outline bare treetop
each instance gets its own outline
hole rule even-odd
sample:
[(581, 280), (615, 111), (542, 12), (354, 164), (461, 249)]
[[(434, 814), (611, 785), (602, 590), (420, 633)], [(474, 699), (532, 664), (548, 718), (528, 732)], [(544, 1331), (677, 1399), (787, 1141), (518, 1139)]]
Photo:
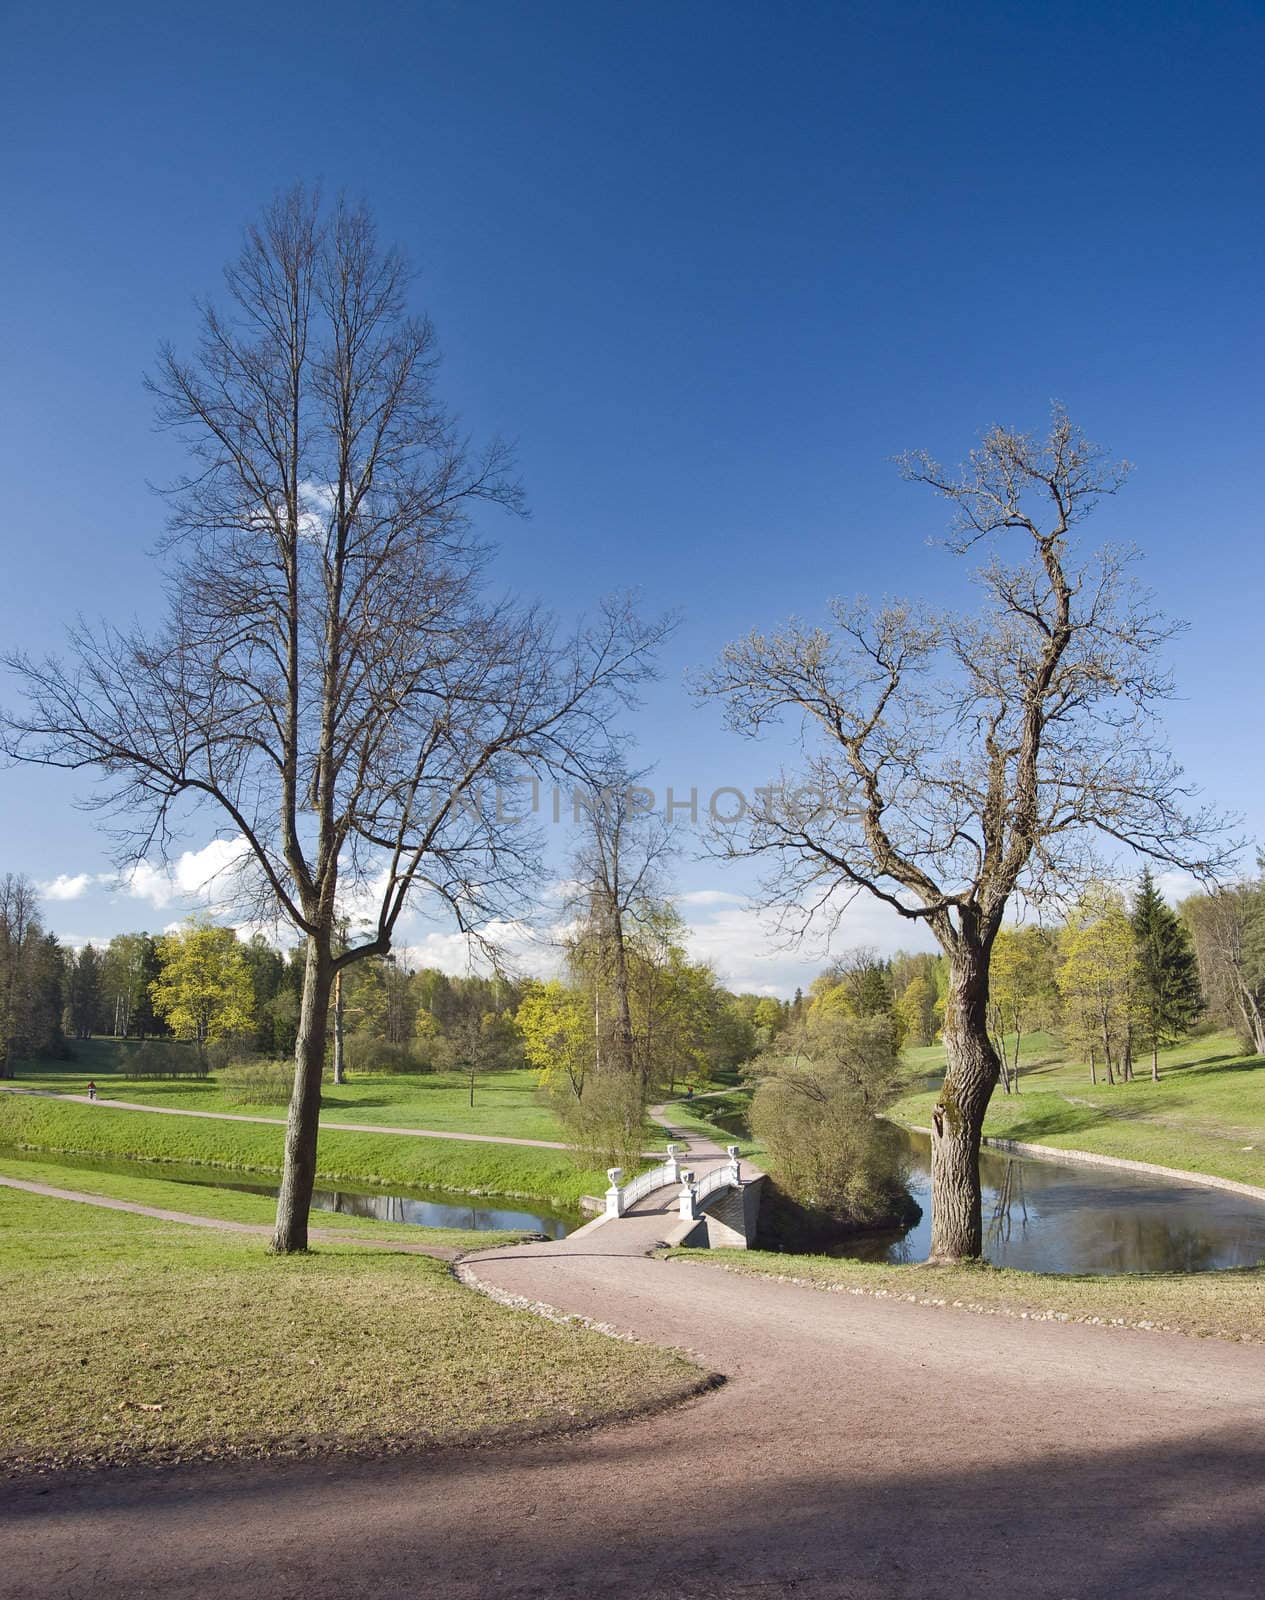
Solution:
[(925, 920), (946, 940), (968, 919), (994, 923), (1015, 891), (1037, 901), (1096, 870), (1104, 845), (1121, 844), (1152, 858), (1206, 875), (1226, 858), (1222, 817), (1198, 805), (1168, 749), (1156, 709), (1172, 692), (1162, 650), (1176, 630), (1131, 578), (1135, 551), (1110, 548), (1088, 555), (1075, 550), (1069, 531), (1124, 482), (1127, 467), (1113, 463), (1057, 409), (1046, 441), (994, 427), (956, 476), (921, 455), (902, 458), (905, 476), (934, 488), (958, 509), (951, 546), (958, 554), (986, 541), (993, 543), (975, 577), (984, 601), (977, 614), (961, 617), (907, 602), (831, 604), (829, 627), (792, 620), (772, 633), (755, 632), (730, 646), (702, 682), (702, 693), (722, 697), (730, 726), (751, 734), (788, 714), (799, 719), (806, 762), (725, 845), (731, 853), (775, 861), (767, 898), (801, 922), (820, 911), (837, 916), (855, 891), (866, 889), (908, 918)]
[(203, 305), (201, 341), (192, 359), (165, 346), (151, 381), (161, 422), (182, 437), (196, 465), (169, 489), (170, 616), (157, 633), (78, 626), (70, 662), (16, 660), (30, 703), (8, 721), (9, 748), (48, 765), (96, 767), (106, 781), (95, 802), (112, 817), (124, 854), (135, 857), (166, 846), (177, 803), (213, 799), (248, 843), (258, 873), (258, 906), (274, 906), (305, 935), (322, 921), (335, 885), (381, 888), (370, 946), (385, 949), (411, 887), (439, 896), (465, 928), (511, 907), (536, 866), (536, 835), (486, 810), (474, 792), (528, 771), (582, 770), (607, 754), (609, 716), (648, 670), (646, 653), (665, 625), (640, 623), (628, 599), (609, 600), (580, 630), (564, 635), (544, 610), (489, 594), (486, 549), (470, 522), (480, 503), (522, 510), (509, 450), (499, 441), (473, 449), (434, 391), (438, 355), (430, 322), (405, 312), (408, 272), (398, 252), (380, 247), (367, 213), (339, 204), (326, 218), (316, 200), (297, 189), (275, 202), (226, 271), (227, 306)]

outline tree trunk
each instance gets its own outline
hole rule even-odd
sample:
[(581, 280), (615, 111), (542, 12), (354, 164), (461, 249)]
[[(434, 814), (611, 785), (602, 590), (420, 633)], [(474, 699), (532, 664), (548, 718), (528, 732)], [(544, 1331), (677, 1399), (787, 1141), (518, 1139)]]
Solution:
[(1096, 1058), (1095, 1052), (1092, 1044), (1090, 1047), (1090, 1058), (1089, 1062), (1091, 1075), (1091, 1084), (1096, 1086), (1098, 1081), (1097, 1077)]
[(334, 1004), (333, 1009), (333, 1083), (341, 1086), (344, 1082), (344, 1018), (342, 972), (341, 968), (334, 976), (333, 985)]
[(308, 1223), (316, 1170), (320, 1099), (332, 978), (332, 961), (327, 941), (324, 950), (316, 937), (309, 937), (295, 1051), (295, 1077), (286, 1126), (284, 1167), (272, 1248), (277, 1253), (298, 1253), (308, 1248)]
[(1153, 1082), (1160, 1082), (1160, 1076), (1158, 1066), (1158, 1040), (1153, 1040), (1152, 1054), (1151, 1077)]
[(621, 922), (616, 915), (614, 931), (615, 961), (615, 982), (617, 1009), (617, 1034), (616, 1039), (619, 1070), (631, 1075), (635, 1068), (626, 947)]
[(948, 1067), (939, 1100), (933, 1111), (932, 1152), (932, 1233), (929, 1263), (945, 1264), (978, 1258), (982, 1252), (982, 1216), (979, 1156), (984, 1115), (1000, 1072), (1000, 1062), (987, 1033), (987, 955), (979, 943), (963, 938), (951, 961), (944, 1031)]

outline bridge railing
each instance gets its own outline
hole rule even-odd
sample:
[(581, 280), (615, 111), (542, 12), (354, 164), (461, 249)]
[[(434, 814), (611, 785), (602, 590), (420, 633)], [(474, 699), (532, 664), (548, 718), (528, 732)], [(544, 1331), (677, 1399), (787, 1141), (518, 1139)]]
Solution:
[(606, 1195), (606, 1216), (619, 1218), (635, 1202), (658, 1189), (675, 1185), (680, 1181), (679, 1146), (671, 1143), (667, 1147), (667, 1160), (630, 1180), (627, 1184), (623, 1184), (623, 1170), (618, 1168), (607, 1169), (609, 1186)]
[(728, 1162), (709, 1171), (697, 1182), (692, 1171), (682, 1171), (679, 1161), (679, 1146), (669, 1143), (667, 1160), (623, 1183), (623, 1169), (611, 1168), (607, 1173), (609, 1185), (605, 1198), (607, 1218), (622, 1217), (635, 1202), (660, 1189), (680, 1183), (679, 1208), (681, 1217), (692, 1220), (697, 1218), (700, 1203), (721, 1189), (732, 1187), (741, 1188), (743, 1183), (737, 1145), (727, 1147)]
[(697, 1220), (702, 1202), (717, 1191), (731, 1187), (742, 1188), (741, 1166), (737, 1146), (728, 1146), (727, 1150), (728, 1162), (711, 1170), (700, 1179), (695, 1180), (693, 1172), (683, 1172), (679, 1203), (680, 1216), (686, 1220)]

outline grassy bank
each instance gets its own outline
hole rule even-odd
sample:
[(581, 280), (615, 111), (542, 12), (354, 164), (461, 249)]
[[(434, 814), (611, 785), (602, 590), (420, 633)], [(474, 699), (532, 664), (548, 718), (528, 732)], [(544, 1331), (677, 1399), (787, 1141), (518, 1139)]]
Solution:
[[(474, 1107), (469, 1106), (469, 1081), (458, 1073), (354, 1075), (346, 1085), (324, 1084), (322, 1091), (322, 1120), (549, 1140), (563, 1139), (559, 1124), (539, 1094), (537, 1074), (531, 1070), (489, 1074), (476, 1080)], [(58, 1093), (83, 1094), (88, 1078), (94, 1078), (102, 1096), (175, 1109), (250, 1114), (284, 1120), (285, 1105), (244, 1104), (219, 1085), (213, 1074), (204, 1079), (152, 1080), (131, 1078), (128, 1067), (138, 1047), (136, 1041), (92, 1040), (74, 1042), (74, 1063), (19, 1063), (14, 1082)]]
[(1265, 1268), (1192, 1275), (1055, 1276), (1003, 1270), (985, 1266), (954, 1268), (873, 1264), (828, 1257), (728, 1250), (674, 1250), (669, 1256), (731, 1271), (804, 1284), (820, 1290), (887, 1297), (927, 1305), (965, 1308), (978, 1314), (1106, 1324), (1249, 1342), (1265, 1342)]
[(0, 1291), (7, 1309), (0, 1338), (0, 1459), (9, 1471), (341, 1450), (389, 1453), (577, 1426), (676, 1398), (696, 1385), (699, 1371), (675, 1356), (507, 1310), (456, 1283), (443, 1263), (331, 1244), (314, 1257), (277, 1259), (261, 1251), (257, 1241), (0, 1190)]
[[(0, 1143), (41, 1151), (159, 1162), (186, 1162), (230, 1170), (274, 1174), (282, 1168), (283, 1128), (181, 1116), (158, 1116), (20, 1095), (0, 1094)], [(551, 1201), (564, 1206), (576, 1206), (581, 1195), (604, 1192), (605, 1174), (578, 1170), (568, 1152), (365, 1133), (321, 1133), (318, 1152), (318, 1181), (327, 1184), (442, 1188), (459, 1192)]]
[[(271, 1197), (164, 1180), (164, 1166), (138, 1164), (135, 1173), (104, 1172), (59, 1162), (56, 1157), (18, 1157), (0, 1150), (0, 1176), (67, 1190), (230, 1222), (269, 1226), (275, 1221), (276, 1203)], [(311, 1228), (373, 1241), (435, 1244), (462, 1250), (516, 1243), (524, 1236), (520, 1233), (427, 1227), (409, 1224), (393, 1224), (339, 1213), (312, 1211)]]
[[(1025, 1039), (1019, 1093), (1008, 1096), (996, 1091), (985, 1124), (986, 1135), (1142, 1161), (1265, 1187), (1265, 1057), (1243, 1057), (1232, 1038), (1218, 1035), (1192, 1040), (1160, 1054), (1161, 1082), (1152, 1084), (1144, 1062), (1134, 1068), (1140, 1074), (1132, 1083), (1091, 1086), (1087, 1068), (1069, 1059), (1058, 1041), (1045, 1034)], [(903, 1097), (892, 1110), (898, 1119), (926, 1127), (937, 1093), (920, 1085), (920, 1091)], [(910, 1052), (910, 1073), (925, 1080), (943, 1065), (943, 1051)]]
[(699, 1095), (689, 1099), (675, 1099), (666, 1103), (665, 1114), (672, 1123), (685, 1131), (698, 1133), (723, 1145), (737, 1144), (742, 1155), (755, 1157), (762, 1153), (764, 1147), (751, 1137), (745, 1125), (753, 1091), (747, 1084), (728, 1089)]

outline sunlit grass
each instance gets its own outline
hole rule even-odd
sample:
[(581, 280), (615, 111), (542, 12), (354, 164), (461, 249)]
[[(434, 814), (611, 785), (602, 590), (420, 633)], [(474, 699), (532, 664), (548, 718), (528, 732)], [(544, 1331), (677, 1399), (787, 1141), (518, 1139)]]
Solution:
[[(318, 1146), (318, 1182), (324, 1186), (427, 1187), (473, 1194), (536, 1199), (573, 1207), (582, 1195), (603, 1193), (606, 1181), (603, 1173), (580, 1170), (567, 1151), (386, 1134), (337, 1132), (323, 1129)], [(225, 1170), (277, 1175), (283, 1163), (283, 1127), (174, 1115), (157, 1115), (26, 1095), (0, 1094), (0, 1143), (37, 1151), (159, 1162), (187, 1162)]]
[[(1092, 1085), (1087, 1067), (1069, 1058), (1065, 1049), (1050, 1034), (1025, 1038), (1018, 1094), (994, 1093), (985, 1124), (986, 1135), (1131, 1159), (1265, 1187), (1265, 1057), (1243, 1056), (1231, 1036), (1205, 1035), (1160, 1053), (1160, 1082), (1151, 1082), (1148, 1061), (1137, 1060), (1133, 1082)], [(903, 1097), (892, 1113), (905, 1122), (926, 1127), (937, 1095), (930, 1089)], [(943, 1065), (943, 1049), (916, 1053), (910, 1063), (910, 1077), (933, 1070), (935, 1054)]]
[(736, 1272), (805, 1284), (816, 1289), (903, 1299), (922, 1304), (964, 1308), (978, 1313), (1128, 1326), (1240, 1341), (1265, 1342), (1265, 1268), (1213, 1273), (1066, 1276), (1013, 1271), (983, 1265), (957, 1268), (869, 1263), (830, 1257), (782, 1254), (755, 1250), (675, 1250), (670, 1256)]
[(261, 1242), (0, 1189), (0, 1292), (6, 1309), (0, 1341), (0, 1456), (8, 1470), (345, 1450), (385, 1453), (575, 1426), (677, 1398), (696, 1386), (699, 1371), (673, 1355), (504, 1309), (454, 1281), (444, 1263), (334, 1243), (307, 1257), (272, 1258)]

